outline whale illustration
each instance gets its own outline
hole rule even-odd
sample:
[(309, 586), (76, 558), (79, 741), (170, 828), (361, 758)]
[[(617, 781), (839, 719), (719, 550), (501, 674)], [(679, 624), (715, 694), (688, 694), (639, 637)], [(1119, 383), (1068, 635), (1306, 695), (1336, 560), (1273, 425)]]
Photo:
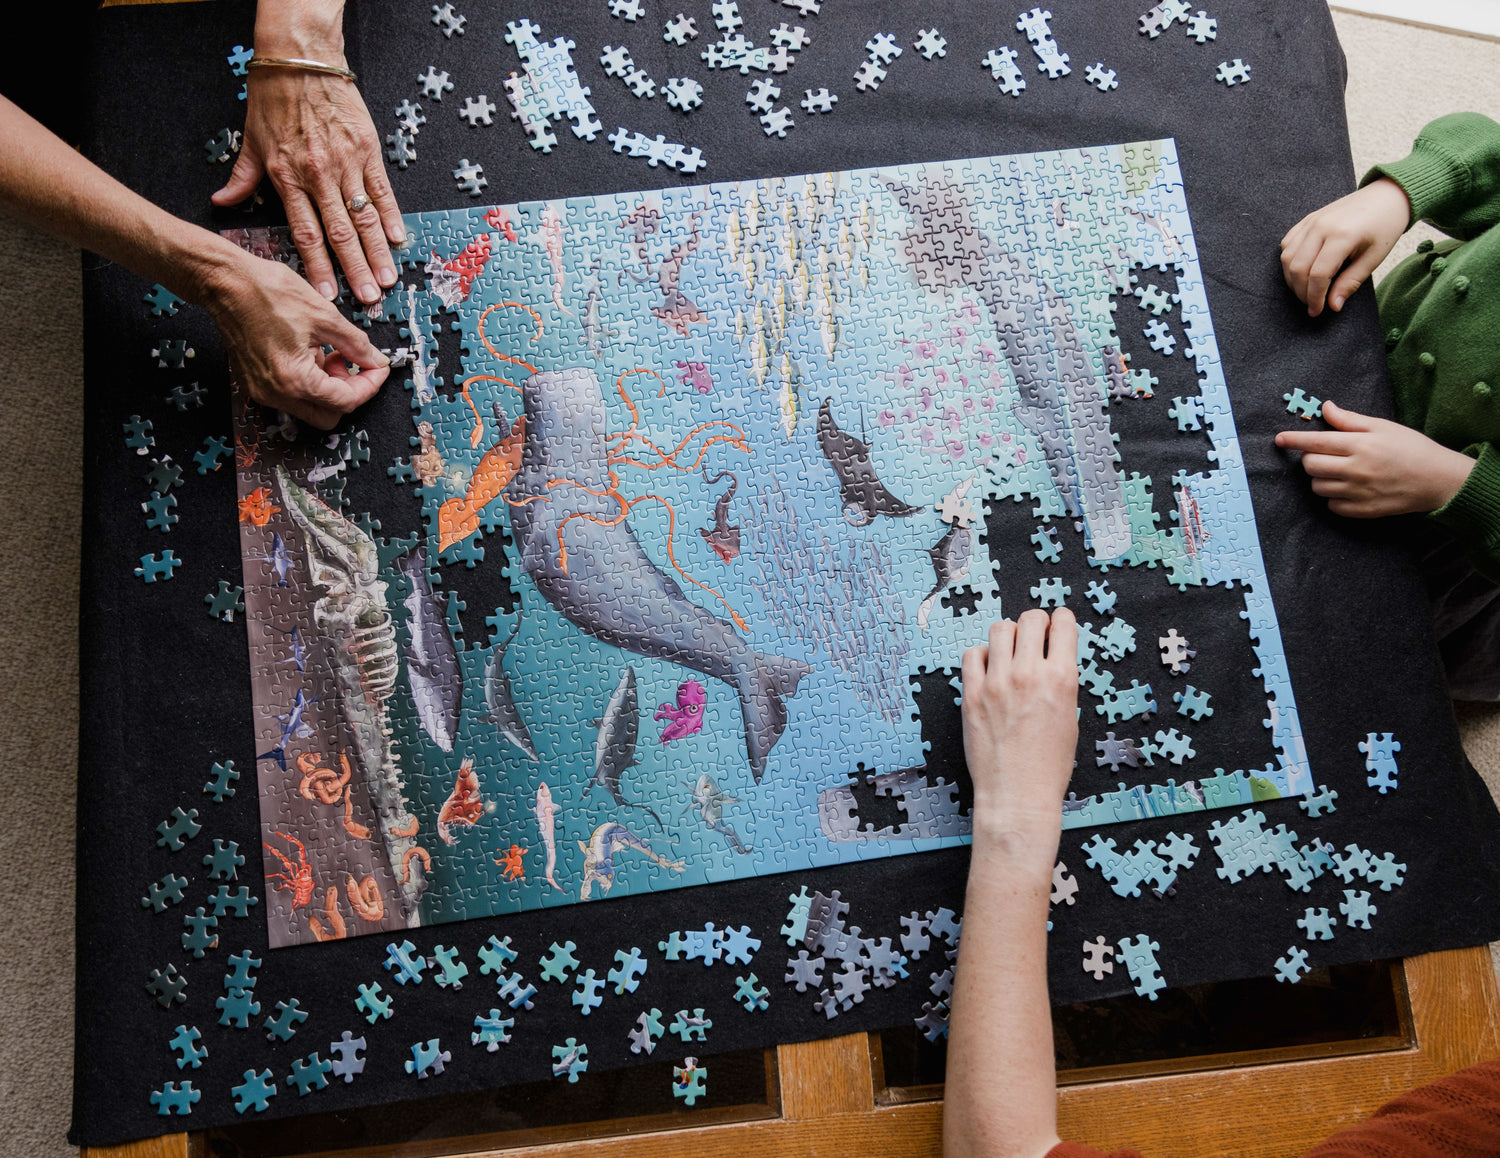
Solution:
[[(522, 387), (526, 429), (521, 468), (507, 491), (514, 542), (523, 567), (541, 594), (562, 616), (598, 640), (647, 657), (668, 660), (729, 684), (740, 697), (749, 767), (757, 783), (762, 778), (769, 754), (788, 724), (785, 702), (812, 668), (796, 659), (758, 654), (724, 621), (689, 600), (677, 583), (651, 561), (621, 514), (620, 503), (607, 493), (613, 489), (606, 449), (606, 411), (599, 381), (592, 369), (572, 368), (535, 374)], [(560, 551), (559, 529), (567, 554)]]

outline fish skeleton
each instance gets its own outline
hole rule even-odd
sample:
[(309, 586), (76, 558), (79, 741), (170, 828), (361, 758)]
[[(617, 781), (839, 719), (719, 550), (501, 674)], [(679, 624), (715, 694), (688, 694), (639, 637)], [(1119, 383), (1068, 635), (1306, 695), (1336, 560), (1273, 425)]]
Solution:
[(407, 289), (407, 322), (412, 344), (412, 368), (414, 396), (417, 404), (426, 404), (436, 397), (434, 374), (435, 366), (427, 362), (425, 351), (426, 337), (418, 321), (417, 296), (417, 287), (411, 284)]
[(591, 722), (598, 730), (595, 747), (595, 765), (593, 779), (589, 787), (602, 786), (621, 807), (642, 809), (656, 820), (659, 828), (664, 827), (657, 813), (648, 806), (629, 802), (623, 796), (619, 780), (627, 769), (638, 764), (635, 753), (638, 738), (639, 710), (634, 668), (627, 666), (608, 701), (603, 716)]
[(533, 763), (540, 762), (531, 736), (514, 703), (509, 677), (503, 668), (504, 657), (521, 626), (520, 617), (507, 640), (496, 647), (490, 661), (485, 680), (486, 718)]
[(555, 824), (559, 806), (554, 803), (549, 789), (545, 782), (540, 782), (537, 792), (534, 812), (546, 854), (544, 878), (557, 891), (565, 891), (557, 882), (554, 875), (557, 861), (557, 854), (555, 840)]
[(713, 478), (707, 479), (706, 469), (704, 473), (705, 480), (711, 487), (727, 476), (731, 481), (730, 486), (716, 501), (713, 527), (700, 529), (699, 533), (724, 563), (728, 563), (734, 560), (740, 552), (740, 527), (728, 525), (728, 507), (737, 488), (737, 478), (731, 471), (722, 471)]
[(832, 417), (831, 399), (825, 399), (819, 410), (817, 428), (818, 443), (838, 479), (845, 521), (854, 526), (867, 526), (879, 515), (903, 518), (916, 514), (920, 508), (909, 505), (895, 497), (883, 484), (877, 474), (866, 443), (839, 428)]
[(606, 822), (595, 829), (589, 842), (577, 841), (584, 854), (584, 878), (580, 890), (580, 900), (589, 900), (593, 884), (597, 882), (602, 892), (608, 892), (615, 880), (614, 854), (618, 848), (630, 848), (641, 852), (656, 863), (672, 871), (681, 872), (685, 867), (683, 861), (670, 861), (660, 856), (644, 841), (616, 822)]
[[(637, 654), (677, 663), (730, 684), (740, 694), (748, 761), (757, 783), (764, 773), (767, 757), (787, 727), (785, 702), (811, 668), (797, 659), (758, 654), (725, 622), (689, 600), (675, 581), (653, 564), (607, 492), (611, 485), (607, 460), (605, 408), (598, 379), (592, 370), (576, 368), (533, 375), (522, 386), (527, 424), (521, 470), (510, 486), (511, 524), (518, 557), (538, 590), (558, 612), (594, 638)], [(565, 567), (557, 545), (564, 520), (577, 513), (592, 518), (574, 518), (567, 526), (568, 559)], [(565, 478), (577, 486), (554, 485)]]
[(388, 863), (394, 875), (403, 864), (409, 869), (398, 877), (401, 917), (409, 928), (421, 925), (419, 903), (426, 885), (425, 874), (409, 872), (412, 856), (428, 856), (414, 841), (417, 825), (406, 804), (399, 758), (392, 741), (388, 702), (399, 678), (400, 658), (396, 632), (386, 601), (387, 583), (381, 578), (379, 548), (368, 533), (296, 483), (278, 466), (275, 470), (278, 488), (291, 518), (303, 536), (309, 579), (325, 591), (313, 603), (313, 621), (324, 641), (345, 734), (349, 737), (354, 763), (374, 809)]
[(408, 681), (421, 725), (431, 739), (445, 752), (452, 752), (458, 727), (462, 693), (462, 678), (453, 641), (448, 631), (445, 615), (428, 581), (425, 547), (419, 547), (402, 561), (400, 569), (412, 586), (404, 601), (408, 615), (408, 638), (404, 649)]

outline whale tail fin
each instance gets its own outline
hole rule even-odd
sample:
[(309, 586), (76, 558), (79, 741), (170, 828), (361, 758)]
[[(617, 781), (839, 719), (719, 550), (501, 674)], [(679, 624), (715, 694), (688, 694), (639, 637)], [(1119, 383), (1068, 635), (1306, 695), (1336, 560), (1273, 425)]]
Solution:
[(810, 666), (796, 659), (752, 653), (753, 665), (739, 673), (739, 691), (745, 728), (747, 754), (752, 773), (757, 783), (761, 780), (769, 753), (784, 732), (787, 722), (787, 712), (783, 699), (794, 694), (801, 679), (812, 671)]

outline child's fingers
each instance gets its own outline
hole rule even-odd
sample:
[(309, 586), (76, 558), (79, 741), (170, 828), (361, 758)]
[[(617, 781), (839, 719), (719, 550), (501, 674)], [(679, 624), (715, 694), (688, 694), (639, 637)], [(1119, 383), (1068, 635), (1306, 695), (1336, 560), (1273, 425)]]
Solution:
[(1367, 246), (1356, 254), (1355, 258), (1336, 279), (1329, 293), (1329, 307), (1335, 311), (1340, 311), (1347, 300), (1366, 280), (1378, 266), (1380, 259), (1379, 252), (1375, 246)]
[(1304, 455), (1301, 464), (1307, 476), (1318, 479), (1343, 478), (1348, 476), (1351, 462), (1351, 456), (1310, 453)]
[(1326, 238), (1308, 268), (1307, 281), (1307, 302), (1311, 316), (1320, 313), (1327, 299), (1329, 287), (1349, 257), (1350, 247), (1342, 238)]
[(1289, 430), (1278, 432), (1275, 438), (1275, 446), (1307, 454), (1350, 455), (1355, 452), (1358, 440), (1352, 437), (1351, 433), (1308, 430)]
[(1363, 489), (1346, 478), (1340, 477), (1320, 477), (1313, 480), (1311, 488), (1316, 495), (1325, 498), (1345, 498), (1352, 495), (1363, 494)]
[(1374, 430), (1385, 421), (1339, 406), (1331, 401), (1323, 403), (1323, 419), (1338, 431), (1359, 432), (1369, 432)]

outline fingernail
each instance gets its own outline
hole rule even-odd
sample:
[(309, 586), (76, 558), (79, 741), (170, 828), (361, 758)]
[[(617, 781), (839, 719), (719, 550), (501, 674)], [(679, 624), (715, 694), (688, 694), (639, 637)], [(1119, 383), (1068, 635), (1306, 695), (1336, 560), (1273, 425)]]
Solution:
[(383, 286), (388, 287), (395, 283), (397, 275), (393, 267), (385, 267), (380, 270), (378, 276), (380, 281)]
[(392, 239), (392, 244), (397, 247), (403, 248), (408, 244), (409, 239), (405, 232), (403, 231)]
[(331, 282), (324, 282), (318, 284), (318, 292), (327, 299), (331, 301), (337, 297), (337, 290), (335, 285)]
[(372, 283), (368, 283), (360, 288), (359, 293), (361, 300), (367, 303), (373, 303), (379, 300), (381, 295), (377, 286)]
[(1344, 303), (1344, 298), (1337, 296), (1332, 299), (1332, 305), (1335, 310), (1341, 309), (1341, 308)]

